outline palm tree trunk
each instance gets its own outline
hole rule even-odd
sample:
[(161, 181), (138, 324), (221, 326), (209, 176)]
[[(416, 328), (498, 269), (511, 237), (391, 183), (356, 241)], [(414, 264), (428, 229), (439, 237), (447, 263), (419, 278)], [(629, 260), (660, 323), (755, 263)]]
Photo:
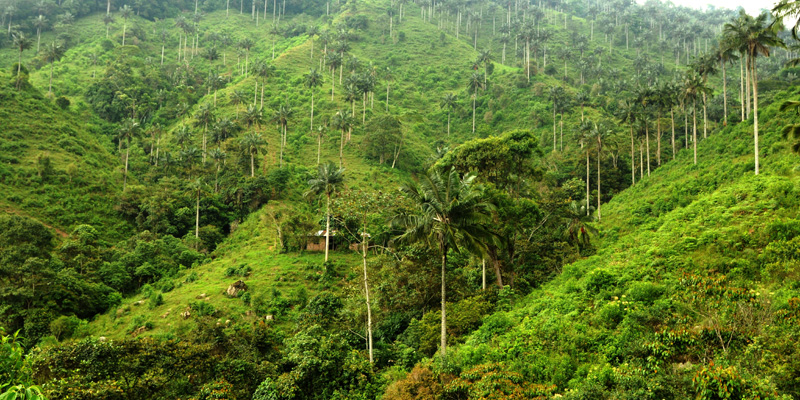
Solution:
[(745, 90), (744, 85), (744, 78), (745, 74), (744, 67), (744, 60), (743, 62), (744, 57), (740, 57), (740, 92), (739, 94), (740, 96), (741, 120), (744, 121), (745, 119), (745, 109), (744, 102), (745, 104), (744, 94)]
[(657, 165), (661, 167), (661, 134), (662, 136), (661, 127), (661, 112), (659, 109), (659, 112), (657, 124), (657, 155), (656, 153), (657, 161)]
[(368, 350), (370, 363), (374, 363), (373, 354), (373, 347), (372, 324), (371, 306), (370, 303), (367, 267), (367, 255), (368, 239), (366, 235), (366, 228), (364, 233), (362, 233), (362, 257), (364, 278), (365, 294), (365, 299), (367, 311), (367, 321), (368, 343)]
[(165, 47), (162, 43), (161, 58), (161, 65), (163, 65), (164, 61), (164, 57)]
[(635, 185), (635, 148), (633, 132), (633, 127), (631, 124), (630, 128), (631, 148), (631, 163), (632, 181), (632, 185)]
[(685, 147), (687, 150), (689, 145), (688, 132), (688, 126), (689, 128), (688, 121), (688, 111), (686, 107), (686, 104), (684, 102), (683, 106), (684, 116), (685, 143)]
[(251, 149), (251, 177), (254, 177), (254, 156)]
[(750, 119), (749, 118), (751, 114), (751, 74), (752, 70), (751, 61), (749, 55), (745, 60), (746, 68), (745, 66), (746, 100), (746, 118)]
[(560, 135), (560, 151), (564, 152), (563, 151), (563, 110), (562, 108), (562, 112), (560, 115), (559, 127)]
[(326, 193), (327, 200), (326, 205), (326, 220), (325, 243), (325, 262), (328, 261), (330, 237), (330, 205), (331, 197), (329, 193)]
[(601, 219), (601, 183), (600, 179), (601, 167), (600, 163), (602, 143), (598, 137), (597, 166), (597, 211), (598, 221), (602, 220)]
[(586, 158), (586, 204), (586, 215), (589, 216), (590, 214), (590, 158), (588, 149), (587, 145)]
[(196, 219), (195, 234), (195, 238), (198, 239), (199, 237), (199, 227), (200, 207), (199, 209), (200, 201), (200, 190), (199, 187), (197, 191), (196, 204)]
[(310, 130), (313, 134), (313, 128), (314, 108), (314, 91), (312, 86), (311, 106), (311, 117)]
[(675, 126), (674, 113), (674, 109), (672, 108), (670, 109), (671, 119), (671, 124), (672, 134), (671, 138), (672, 154), (672, 158), (674, 161), (675, 157), (676, 150), (675, 141)]
[[(51, 64), (49, 78), (49, 86), (48, 93), (52, 93), (52, 84), (53, 72), (53, 68), (54, 60), (51, 60)], [(19, 73), (18, 71), (18, 75), (19, 77)]]
[(556, 117), (556, 106), (555, 101), (554, 99), (553, 112), (553, 151), (555, 152), (557, 149), (557, 138)]
[(751, 60), (752, 70), (751, 78), (753, 87), (753, 106), (754, 128), (754, 145), (755, 167), (755, 175), (758, 175), (760, 170), (759, 159), (759, 140), (758, 113), (758, 98), (757, 75), (757, 69), (755, 59), (755, 57)]
[(640, 141), (639, 145), (640, 153), (640, 182), (643, 178), (644, 174), (644, 148), (641, 141)]
[[(475, 123), (476, 117), (475, 119), (476, 109), (476, 94), (477, 96), (476, 92), (473, 96), (473, 108), (472, 128), (472, 132), (474, 135), (475, 131), (475, 127), (476, 121)], [(477, 88), (476, 91), (477, 93)]]
[(20, 90), (21, 90), (21, 60), (22, 50), (20, 50), (19, 53), (18, 63), (17, 80), (17, 89)]
[(331, 81), (332, 81), (331, 100), (332, 101), (334, 101), (335, 87), (335, 69), (331, 69), (331, 73), (332, 77)]
[(449, 112), (448, 110), (448, 115), (447, 130), (448, 138), (450, 135), (451, 117), (451, 115), (450, 110)]
[(441, 279), (441, 332), (440, 355), (443, 361), (446, 354), (447, 337), (446, 334), (446, 273), (447, 251), (447, 246), (441, 243), (440, 248), (442, 252)]
[(128, 173), (129, 157), (130, 140), (128, 140), (128, 145), (126, 148), (125, 168), (124, 175), (123, 187), (123, 191), (125, 191), (126, 187)]
[(320, 163), (321, 145), (322, 133), (321, 135), (321, 131), (318, 137), (318, 148), (317, 165), (321, 164)]
[(389, 97), (390, 89), (390, 85), (387, 81), (387, 88), (386, 105), (386, 110), (388, 113), (389, 103)]
[(722, 71), (723, 87), (723, 103), (724, 123), (723, 121), (724, 127), (728, 125), (727, 99), (727, 83), (726, 72), (725, 61), (724, 58), (721, 62)]
[(650, 165), (651, 163), (650, 158), (649, 137), (649, 130), (648, 125), (649, 124), (645, 123), (645, 139), (646, 143), (647, 161), (647, 172), (648, 178), (650, 175)]
[(484, 257), (482, 260), (482, 290), (486, 291), (486, 262)]
[(340, 161), (339, 168), (342, 168), (343, 164), (343, 149), (345, 138), (345, 130), (343, 127), (341, 130), (340, 149)]
[(123, 39), (122, 43), (123, 47), (125, 45), (126, 33), (126, 20), (123, 25)]
[(707, 139), (707, 124), (708, 126), (707, 119), (707, 97), (706, 93), (703, 93), (703, 120), (704, 118), (703, 135), (704, 139)]
[(37, 28), (37, 53), (39, 53), (40, 49), (40, 42), (41, 28)]
[(693, 100), (693, 108), (692, 112), (693, 116), (693, 138), (694, 158), (694, 163), (696, 166), (697, 162), (697, 129), (696, 106), (696, 100), (697, 99)]

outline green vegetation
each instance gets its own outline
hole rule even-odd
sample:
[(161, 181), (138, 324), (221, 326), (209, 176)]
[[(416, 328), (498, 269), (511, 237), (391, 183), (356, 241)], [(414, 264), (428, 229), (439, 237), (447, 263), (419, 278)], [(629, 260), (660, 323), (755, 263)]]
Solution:
[[(715, 399), (800, 398), (795, 352), (799, 315), (797, 166), (798, 108), (797, 26), (788, 30), (770, 12), (755, 16), (724, 9), (696, 11), (660, 2), (544, 2), (361, 0), (87, 2), (0, 0), (0, 366), (0, 398), (165, 399)], [(797, 1), (783, 0), (774, 11), (783, 17), (797, 17)]]

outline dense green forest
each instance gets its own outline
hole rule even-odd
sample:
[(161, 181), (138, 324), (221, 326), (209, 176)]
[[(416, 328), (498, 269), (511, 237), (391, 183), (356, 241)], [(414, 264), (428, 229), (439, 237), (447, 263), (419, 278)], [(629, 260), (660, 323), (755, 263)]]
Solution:
[(372, 399), (800, 399), (800, 214), (800, 74), (799, 1), (765, 2), (762, 14), (710, 7), (701, 11), (659, 1), (471, 0), (0, 0), (0, 399), (244, 399), (251, 400)]

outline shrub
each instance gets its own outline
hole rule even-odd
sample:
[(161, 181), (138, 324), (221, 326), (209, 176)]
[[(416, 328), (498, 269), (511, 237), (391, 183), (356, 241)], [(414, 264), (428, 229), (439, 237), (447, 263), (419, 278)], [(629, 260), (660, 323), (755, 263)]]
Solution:
[(67, 110), (71, 104), (70, 100), (63, 96), (61, 96), (56, 99), (56, 105), (63, 110)]
[(148, 303), (148, 308), (152, 310), (163, 304), (164, 302), (162, 294), (157, 292), (153, 292), (149, 298)]
[(81, 322), (81, 320), (75, 316), (62, 316), (50, 322), (49, 327), (52, 334), (58, 341), (69, 339), (74, 334)]

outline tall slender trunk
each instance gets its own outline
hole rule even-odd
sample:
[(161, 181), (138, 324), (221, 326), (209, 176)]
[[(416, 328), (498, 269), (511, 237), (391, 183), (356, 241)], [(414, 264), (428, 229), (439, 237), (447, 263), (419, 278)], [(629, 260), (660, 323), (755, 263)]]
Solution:
[(40, 49), (40, 42), (41, 28), (37, 28), (37, 53), (39, 53)]
[(724, 118), (723, 125), (726, 126), (728, 125), (727, 98), (727, 81), (726, 72), (725, 59), (721, 60), (723, 87), (723, 108)]
[(685, 145), (685, 149), (689, 149), (689, 144), (688, 127), (689, 129), (688, 120), (688, 112), (685, 102), (683, 105), (684, 117)]
[[(53, 69), (54, 61), (56, 60), (51, 60), (50, 65), (49, 82), (49, 86), (48, 93), (52, 93), (52, 89), (53, 73)], [(18, 75), (19, 77), (19, 73), (18, 71)]]
[(694, 99), (693, 102), (693, 108), (692, 112), (693, 116), (693, 139), (694, 159), (694, 163), (696, 166), (697, 162), (697, 129), (696, 106), (696, 99)]
[(741, 120), (744, 121), (745, 119), (745, 104), (744, 106), (745, 101), (744, 94), (745, 90), (744, 85), (744, 79), (745, 75), (744, 66), (744, 55), (740, 59), (740, 91), (739, 95), (740, 101), (741, 116)]
[(703, 135), (704, 139), (707, 139), (707, 124), (708, 126), (707, 119), (707, 97), (706, 93), (703, 93), (703, 125)]
[(640, 155), (640, 166), (639, 164), (640, 170), (640, 182), (643, 178), (644, 174), (644, 147), (641, 141), (641, 139), (639, 143)]
[(556, 107), (555, 102), (554, 100), (553, 113), (553, 151), (555, 152), (557, 149), (557, 133), (556, 122), (557, 124), (556, 117)]
[(449, 110), (448, 113), (448, 117), (447, 128), (447, 132), (448, 138), (450, 135), (451, 117), (451, 114)]
[(317, 161), (317, 165), (321, 164), (320, 163), (321, 147), (321, 142), (322, 136), (321, 131), (318, 137), (318, 148)]
[(130, 138), (128, 141), (128, 145), (126, 148), (125, 168), (124, 175), (123, 187), (123, 191), (125, 191), (126, 187), (127, 180), (128, 174), (129, 158)]
[(749, 54), (745, 60), (746, 67), (745, 65), (746, 101), (746, 118), (749, 119), (751, 112), (751, 75), (752, 69), (751, 62)]
[(367, 322), (368, 344), (369, 359), (371, 364), (374, 362), (373, 355), (373, 346), (372, 323), (371, 306), (370, 301), (368, 280), (367, 267), (367, 256), (368, 238), (366, 235), (366, 221), (364, 224), (364, 231), (362, 234), (362, 257), (364, 278), (365, 294), (365, 299), (367, 311)]
[(329, 193), (326, 193), (326, 219), (325, 242), (325, 262), (327, 262), (329, 257), (330, 229), (330, 207), (331, 197)]
[(586, 215), (589, 216), (590, 214), (590, 159), (588, 146), (587, 144), (586, 155)]
[(443, 361), (446, 354), (446, 347), (447, 343), (446, 330), (446, 279), (445, 281), (446, 273), (447, 251), (447, 246), (443, 244), (440, 244), (440, 248), (442, 252), (441, 279), (441, 333), (440, 354)]
[(197, 191), (196, 204), (196, 219), (195, 234), (195, 238), (198, 239), (199, 237), (199, 231), (200, 205), (200, 190), (199, 187)]
[(482, 260), (482, 290), (486, 291), (486, 262), (484, 257)]
[(230, 0), (226, 0), (226, 17), (229, 16), (229, 6)]
[(598, 136), (597, 160), (597, 211), (598, 221), (602, 220), (601, 219), (601, 180), (600, 182), (601, 167), (600, 163), (602, 144), (601, 140)]
[(122, 43), (123, 47), (125, 45), (126, 33), (126, 20), (123, 24), (123, 39)]
[(636, 171), (635, 164), (635, 145), (634, 141), (633, 128), (632, 123), (630, 127), (631, 151), (631, 163), (632, 181), (632, 185), (635, 185), (635, 169)]
[(343, 150), (345, 138), (345, 130), (343, 127), (341, 130), (340, 149), (340, 161), (339, 168), (343, 168)]
[[(476, 117), (475, 119), (476, 109), (476, 98), (477, 94), (476, 92), (473, 96), (473, 108), (472, 128), (472, 132), (473, 134), (475, 133)], [(476, 91), (477, 93), (477, 88)]]
[(311, 120), (310, 129), (313, 134), (313, 129), (314, 109), (314, 91), (312, 86), (311, 107)]
[(331, 101), (334, 101), (335, 87), (335, 68), (332, 68), (331, 70), (332, 80), (331, 78), (332, 84), (331, 97)]
[(389, 102), (390, 88), (390, 84), (391, 83), (387, 82), (387, 88), (386, 105), (386, 109), (387, 113), (389, 109)]
[(754, 56), (751, 62), (752, 68), (752, 75), (751, 73), (753, 89), (753, 106), (754, 128), (754, 145), (755, 167), (755, 175), (758, 175), (760, 171), (759, 158), (759, 137), (758, 114), (758, 98), (757, 75), (757, 70), (755, 57)]
[(251, 148), (250, 156), (251, 160), (251, 177), (254, 177), (254, 155)]
[(676, 150), (675, 141), (675, 126), (674, 113), (674, 109), (670, 109), (671, 118), (671, 122), (672, 134), (671, 138), (672, 154), (672, 158), (674, 161), (675, 157)]
[(657, 155), (656, 153), (657, 161), (657, 165), (661, 167), (661, 133), (662, 135), (661, 126), (661, 111), (660, 109), (658, 113), (657, 128)]
[(650, 158), (649, 137), (649, 128), (647, 123), (645, 123), (645, 139), (646, 143), (647, 161), (647, 172), (648, 178), (650, 175), (650, 165), (651, 163)]

